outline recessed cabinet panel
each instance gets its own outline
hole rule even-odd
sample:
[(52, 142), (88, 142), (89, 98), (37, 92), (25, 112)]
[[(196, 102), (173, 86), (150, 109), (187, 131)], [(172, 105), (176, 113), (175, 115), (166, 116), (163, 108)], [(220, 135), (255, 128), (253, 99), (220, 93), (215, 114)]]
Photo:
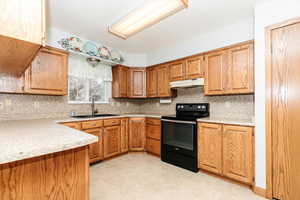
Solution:
[(248, 183), (252, 183), (253, 179), (253, 149), (252, 132), (252, 128), (248, 127), (232, 126), (224, 125), (223, 134), (223, 171), (224, 175), (230, 178), (243, 182)]
[(131, 118), (129, 121), (130, 130), (129, 133), (129, 149), (132, 151), (144, 151), (145, 149), (145, 142), (146, 138), (145, 133), (145, 118)]
[(195, 57), (194, 57), (187, 59), (186, 64), (186, 79), (191, 79), (200, 78), (204, 77), (205, 73), (205, 69), (204, 56), (197, 56)]
[(104, 128), (103, 139), (103, 144), (104, 158), (108, 158), (118, 154), (120, 153), (121, 146), (121, 135), (120, 137), (121, 131), (120, 133), (121, 129), (120, 126), (111, 126), (113, 127), (108, 127)]
[(199, 161), (198, 167), (215, 173), (220, 174), (222, 173), (222, 125), (218, 124), (201, 123), (198, 127), (198, 152), (199, 150), (198, 157), (198, 163)]
[(185, 78), (185, 61), (183, 60), (181, 61), (177, 61), (173, 63), (172, 62), (169, 66), (170, 74), (170, 80), (171, 82), (175, 81), (184, 80)]
[(231, 93), (252, 93), (254, 89), (253, 86), (254, 81), (253, 70), (253, 44), (248, 44), (250, 45), (246, 45), (230, 49), (229, 52), (229, 62), (230, 60), (229, 66), (231, 66), (231, 74), (232, 80), (231, 89)]
[(62, 95), (67, 95), (68, 66), (67, 62), (68, 56), (65, 52), (53, 49), (54, 48), (42, 48), (32, 63), (30, 67), (26, 70), (25, 75), (25, 88), (24, 86), (25, 93), (36, 94)]

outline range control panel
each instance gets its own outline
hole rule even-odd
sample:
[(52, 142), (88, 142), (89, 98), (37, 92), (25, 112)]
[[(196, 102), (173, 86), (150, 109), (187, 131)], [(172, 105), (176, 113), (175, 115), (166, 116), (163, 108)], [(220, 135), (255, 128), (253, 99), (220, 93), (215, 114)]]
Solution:
[(176, 111), (183, 112), (208, 112), (209, 110), (209, 103), (199, 103), (197, 104), (176, 104)]

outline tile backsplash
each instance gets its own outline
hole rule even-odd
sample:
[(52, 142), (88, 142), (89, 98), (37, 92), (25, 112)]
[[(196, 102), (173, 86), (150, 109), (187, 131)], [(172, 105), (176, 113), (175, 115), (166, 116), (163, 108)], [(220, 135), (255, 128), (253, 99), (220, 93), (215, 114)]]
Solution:
[[(110, 99), (110, 104), (97, 104), (96, 107), (100, 113), (110, 113), (114, 114), (131, 113), (151, 113), (170, 114), (175, 113), (175, 107), (176, 103), (198, 103), (209, 102), (211, 107), (210, 108), (211, 116), (246, 119), (252, 118), (254, 115), (254, 95), (242, 95), (220, 96), (204, 96), (203, 87), (196, 87), (198, 88), (178, 89), (178, 96), (172, 100), (172, 104), (160, 104), (159, 99), (147, 100)], [(25, 119), (30, 119), (64, 117), (68, 116), (70, 112), (83, 113), (89, 113), (91, 108), (89, 104), (68, 104), (67, 97), (55, 96), (30, 95), (0, 94), (0, 120)]]
[[(69, 116), (71, 112), (79, 113), (91, 113), (91, 108), (90, 104), (68, 104), (68, 96), (54, 96), (32, 95), (24, 95), (4, 94), (0, 94), (0, 120), (23, 119), (31, 119), (48, 118), (65, 117)], [(121, 100), (110, 99), (109, 104), (96, 104), (95, 108), (96, 107), (99, 113), (109, 113), (113, 114), (132, 113), (136, 113), (140, 112), (140, 102), (136, 100)]]
[(210, 103), (210, 115), (217, 117), (235, 118), (244, 119), (251, 119), (254, 115), (254, 95), (238, 95), (216, 96), (204, 96), (204, 87), (198, 87), (194, 88), (182, 88), (178, 89), (178, 97), (174, 98), (171, 104), (160, 104), (158, 100), (154, 100), (145, 102), (141, 104), (141, 107), (144, 113), (175, 113), (175, 107), (176, 103)]

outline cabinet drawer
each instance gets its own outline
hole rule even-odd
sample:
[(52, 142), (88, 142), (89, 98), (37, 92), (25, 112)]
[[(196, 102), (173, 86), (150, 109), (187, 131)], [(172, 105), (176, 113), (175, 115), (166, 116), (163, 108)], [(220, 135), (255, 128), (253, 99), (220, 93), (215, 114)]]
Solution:
[(95, 121), (88, 121), (82, 122), (82, 129), (88, 129), (102, 127), (103, 125), (103, 120), (99, 120)]
[(159, 140), (158, 140), (147, 138), (146, 141), (146, 146), (147, 152), (160, 156), (161, 152), (161, 144)]
[(76, 123), (74, 122), (71, 122), (67, 123), (62, 123), (62, 125), (67, 126), (74, 129), (81, 130), (81, 123), (80, 122)]
[(111, 126), (120, 125), (121, 121), (120, 119), (107, 119), (105, 120), (104, 121), (104, 126)]
[(161, 127), (156, 125), (151, 125), (147, 124), (146, 127), (146, 136), (149, 138), (160, 140), (161, 138)]
[(161, 125), (161, 120), (160, 119), (148, 118), (146, 120), (146, 124), (153, 125)]

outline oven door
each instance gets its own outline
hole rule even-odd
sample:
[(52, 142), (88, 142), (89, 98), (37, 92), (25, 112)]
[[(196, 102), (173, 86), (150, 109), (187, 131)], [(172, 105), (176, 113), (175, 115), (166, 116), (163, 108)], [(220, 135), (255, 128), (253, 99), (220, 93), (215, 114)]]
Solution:
[(197, 133), (196, 122), (192, 121), (184, 121), (174, 120), (162, 119), (162, 149), (164, 149), (167, 151), (176, 151), (179, 153), (191, 156), (196, 156), (197, 154)]

